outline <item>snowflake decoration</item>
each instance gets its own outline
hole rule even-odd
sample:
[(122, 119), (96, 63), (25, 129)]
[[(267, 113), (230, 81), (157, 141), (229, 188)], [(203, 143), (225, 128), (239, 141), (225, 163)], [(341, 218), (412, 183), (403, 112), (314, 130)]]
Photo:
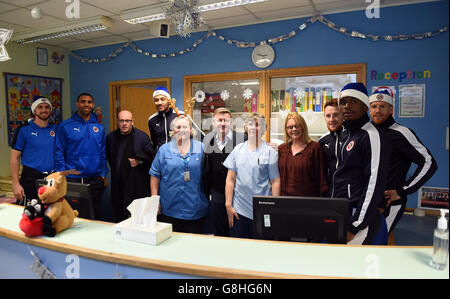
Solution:
[(169, 5), (166, 9), (166, 18), (172, 22), (175, 25), (177, 33), (182, 37), (188, 37), (192, 34), (190, 33), (198, 28), (199, 28), (201, 22), (197, 4), (197, 0), (171, 0)]
[(225, 101), (229, 99), (230, 98), (230, 94), (228, 90), (223, 90), (220, 95), (223, 100)]
[(246, 88), (243, 92), (243, 95), (244, 99), (248, 100), (252, 98), (253, 94), (253, 92), (250, 88)]
[(296, 88), (294, 91), (294, 97), (298, 99), (302, 97), (303, 95), (304, 97), (304, 92), (303, 88)]
[(201, 103), (202, 102), (205, 100), (206, 96), (205, 92), (203, 90), (200, 90), (196, 91), (196, 92), (194, 96), (196, 101)]
[(13, 30), (4, 29), (0, 29), (0, 61), (5, 61), (10, 59), (10, 58), (6, 50), (5, 44), (9, 41), (13, 32)]

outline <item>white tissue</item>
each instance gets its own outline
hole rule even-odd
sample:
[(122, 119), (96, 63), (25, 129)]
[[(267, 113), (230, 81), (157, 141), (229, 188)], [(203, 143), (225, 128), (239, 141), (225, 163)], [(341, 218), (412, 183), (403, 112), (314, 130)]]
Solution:
[(145, 198), (135, 199), (127, 208), (131, 215), (131, 225), (136, 226), (142, 227), (151, 228), (155, 227), (158, 209), (159, 203), (159, 196), (155, 195), (154, 196)]
[(159, 203), (159, 196), (153, 196), (151, 197), (141, 198), (133, 201), (127, 208), (131, 212), (131, 217), (123, 221), (118, 223), (113, 226), (113, 231), (115, 239), (139, 242), (153, 245), (157, 245), (170, 237), (172, 233), (172, 224), (159, 222), (156, 221)]

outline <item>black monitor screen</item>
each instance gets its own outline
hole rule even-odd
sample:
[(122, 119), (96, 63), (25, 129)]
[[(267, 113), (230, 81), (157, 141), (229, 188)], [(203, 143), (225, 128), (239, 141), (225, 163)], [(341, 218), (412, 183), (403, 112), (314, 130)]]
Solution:
[[(83, 218), (90, 219), (94, 219), (94, 213), (91, 194), (90, 188), (90, 184), (84, 184), (73, 182), (67, 182), (67, 189), (66, 194), (64, 197), (75, 211), (76, 209), (79, 213), (78, 217)], [(42, 179), (37, 179), (36, 183), (39, 189), (40, 186), (46, 185), (46, 182)]]
[(253, 196), (254, 237), (259, 239), (310, 242), (346, 243), (347, 231), (349, 215), (348, 199), (342, 198), (306, 197), (278, 196)]

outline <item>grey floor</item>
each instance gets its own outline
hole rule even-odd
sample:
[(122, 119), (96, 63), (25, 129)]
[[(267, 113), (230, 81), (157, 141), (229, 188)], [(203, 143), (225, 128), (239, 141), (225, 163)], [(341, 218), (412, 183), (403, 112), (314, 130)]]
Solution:
[(419, 217), (409, 213), (405, 213), (400, 220), (394, 230), (394, 235), (395, 245), (410, 245), (429, 246), (433, 246), (433, 236), (434, 230), (437, 226), (438, 216), (427, 216)]

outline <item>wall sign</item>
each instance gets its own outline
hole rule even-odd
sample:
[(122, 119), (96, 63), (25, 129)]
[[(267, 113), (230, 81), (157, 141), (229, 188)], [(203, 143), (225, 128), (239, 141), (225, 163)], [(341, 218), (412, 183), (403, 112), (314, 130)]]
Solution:
[(7, 116), (8, 140), (8, 144), (11, 145), (12, 139), (17, 128), (27, 123), (28, 120), (32, 117), (31, 108), (32, 100), (34, 96), (42, 96), (48, 98), (52, 104), (52, 112), (48, 122), (57, 124), (62, 121), (62, 85), (63, 79), (59, 78), (55, 78), (27, 75), (9, 73), (5, 73), (6, 106)]
[(425, 84), (412, 84), (408, 85), (399, 85), (399, 117), (424, 117), (425, 111)]
[(399, 71), (387, 72), (383, 73), (376, 70), (371, 70), (370, 72), (370, 76), (371, 80), (392, 80), (397, 81), (397, 79), (400, 84), (402, 80), (421, 79), (431, 78), (431, 71), (429, 70), (415, 70)]
[(418, 196), (418, 207), (428, 209), (449, 209), (449, 188), (435, 187), (430, 187), (424, 186), (419, 189)]
[(48, 65), (48, 53), (46, 48), (39, 48), (38, 46), (37, 51), (37, 65), (46, 66)]

